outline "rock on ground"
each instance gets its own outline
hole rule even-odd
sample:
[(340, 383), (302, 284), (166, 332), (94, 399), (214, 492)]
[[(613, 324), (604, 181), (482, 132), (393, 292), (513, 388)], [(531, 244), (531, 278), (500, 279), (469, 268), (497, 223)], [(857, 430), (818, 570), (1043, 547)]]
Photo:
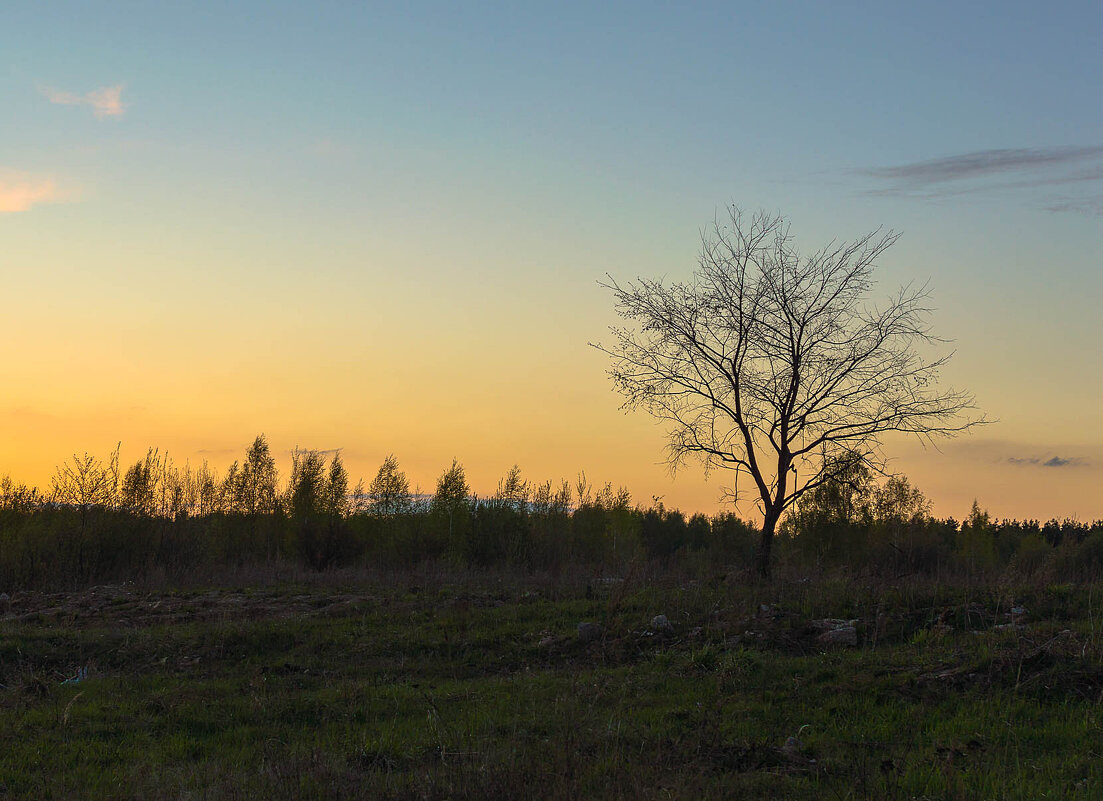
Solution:
[(599, 625), (592, 622), (583, 621), (578, 624), (577, 628), (577, 632), (579, 640), (585, 643), (593, 642), (599, 639), (601, 635), (601, 629)]

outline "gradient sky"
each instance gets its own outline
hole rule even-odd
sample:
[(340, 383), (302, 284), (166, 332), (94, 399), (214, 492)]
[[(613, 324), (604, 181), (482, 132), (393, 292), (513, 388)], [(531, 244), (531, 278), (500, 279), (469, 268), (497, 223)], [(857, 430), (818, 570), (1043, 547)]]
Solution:
[(600, 354), (589, 347), (616, 321), (601, 276), (686, 278), (694, 268), (702, 227), (729, 203), (783, 212), (805, 250), (885, 225), (904, 234), (882, 261), (883, 288), (930, 280), (936, 332), (955, 341), (946, 383), (970, 389), (994, 424), (932, 452), (894, 439), (887, 451), (944, 515), (964, 517), (974, 497), (997, 517), (1103, 517), (1103, 321), (1103, 7), (1098, 3), (933, 3), (457, 4), (278, 3), (6, 3), (0, 10), (0, 357), (0, 473), (44, 485), (56, 465), (76, 450), (105, 454), (121, 439), (125, 461), (157, 445), (180, 462), (227, 464), (264, 431), (286, 470), (290, 448), (342, 449), (351, 473), (369, 480), (389, 452), (426, 491), (455, 455), (484, 495), (515, 462), (530, 479), (588, 477), (627, 485), (637, 500), (714, 512), (723, 482), (689, 466), (672, 479), (662, 463), (663, 431), (645, 416), (621, 414)]

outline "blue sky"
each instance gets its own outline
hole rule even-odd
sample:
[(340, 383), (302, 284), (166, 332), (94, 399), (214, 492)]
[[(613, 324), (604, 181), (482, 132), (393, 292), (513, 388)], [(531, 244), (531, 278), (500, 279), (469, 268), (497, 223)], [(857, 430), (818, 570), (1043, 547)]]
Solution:
[[(515, 461), (540, 478), (586, 469), (689, 506), (709, 507), (719, 490), (689, 472), (672, 483), (659, 464), (662, 437), (648, 422), (620, 417), (599, 357), (585, 346), (613, 322), (610, 300), (595, 283), (603, 274), (684, 277), (693, 267), (701, 228), (729, 202), (785, 212), (808, 249), (883, 225), (905, 233), (882, 265), (886, 288), (907, 280), (932, 281), (937, 329), (956, 341), (950, 381), (970, 388), (998, 423), (939, 455), (900, 448), (901, 464), (948, 514), (976, 494), (998, 514), (1103, 516), (1103, 505), (1081, 497), (1098, 484), (1103, 450), (1097, 299), (1103, 294), (1099, 246), (1103, 223), (1103, 8), (1098, 3), (758, 4), (263, 4), (21, 3), (0, 9), (0, 210), (8, 290), (20, 300), (7, 322), (15, 386), (0, 406), (27, 434), (0, 457), (35, 476), (72, 451), (123, 439), (136, 449), (169, 442), (180, 454), (247, 444), (259, 428), (289, 446), (344, 447), (366, 475), (392, 450), (425, 485), (457, 454), (489, 486)], [(317, 413), (316, 386), (348, 397)], [(40, 369), (46, 363), (84, 388), (75, 392)], [(1043, 467), (1052, 456), (1078, 460), (1067, 469)], [(109, 382), (88, 364), (108, 365)]]

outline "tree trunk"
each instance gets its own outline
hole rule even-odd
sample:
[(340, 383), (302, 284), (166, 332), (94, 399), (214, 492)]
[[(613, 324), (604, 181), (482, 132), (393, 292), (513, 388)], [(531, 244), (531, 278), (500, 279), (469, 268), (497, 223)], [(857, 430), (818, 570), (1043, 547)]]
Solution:
[(757, 569), (761, 577), (768, 580), (771, 578), (771, 553), (775, 532), (776, 525), (780, 517), (780, 513), (773, 510), (768, 510), (765, 516), (761, 530), (759, 547), (757, 553)]

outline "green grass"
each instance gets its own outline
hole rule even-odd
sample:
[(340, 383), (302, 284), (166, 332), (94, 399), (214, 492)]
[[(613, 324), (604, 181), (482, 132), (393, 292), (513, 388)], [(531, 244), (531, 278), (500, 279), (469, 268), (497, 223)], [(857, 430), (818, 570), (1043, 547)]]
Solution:
[[(414, 587), (398, 581), (327, 589), (316, 584), (170, 592), (111, 586), (67, 595), (17, 595), (0, 628), (0, 798), (214, 799), (281, 798), (603, 798), (1014, 799), (1103, 797), (1099, 752), (1103, 725), (1103, 649), (1096, 633), (1098, 588), (881, 587), (830, 581), (745, 587), (723, 583), (524, 584), (471, 580)], [(809, 618), (859, 617), (859, 648), (826, 651), (816, 642)], [(1013, 599), (1031, 610), (1025, 630), (996, 629)], [(580, 643), (574, 628), (585, 619), (603, 626), (599, 642)], [(650, 619), (665, 613), (676, 627), (668, 637), (647, 632)], [(63, 684), (85, 666), (87, 679)]]

